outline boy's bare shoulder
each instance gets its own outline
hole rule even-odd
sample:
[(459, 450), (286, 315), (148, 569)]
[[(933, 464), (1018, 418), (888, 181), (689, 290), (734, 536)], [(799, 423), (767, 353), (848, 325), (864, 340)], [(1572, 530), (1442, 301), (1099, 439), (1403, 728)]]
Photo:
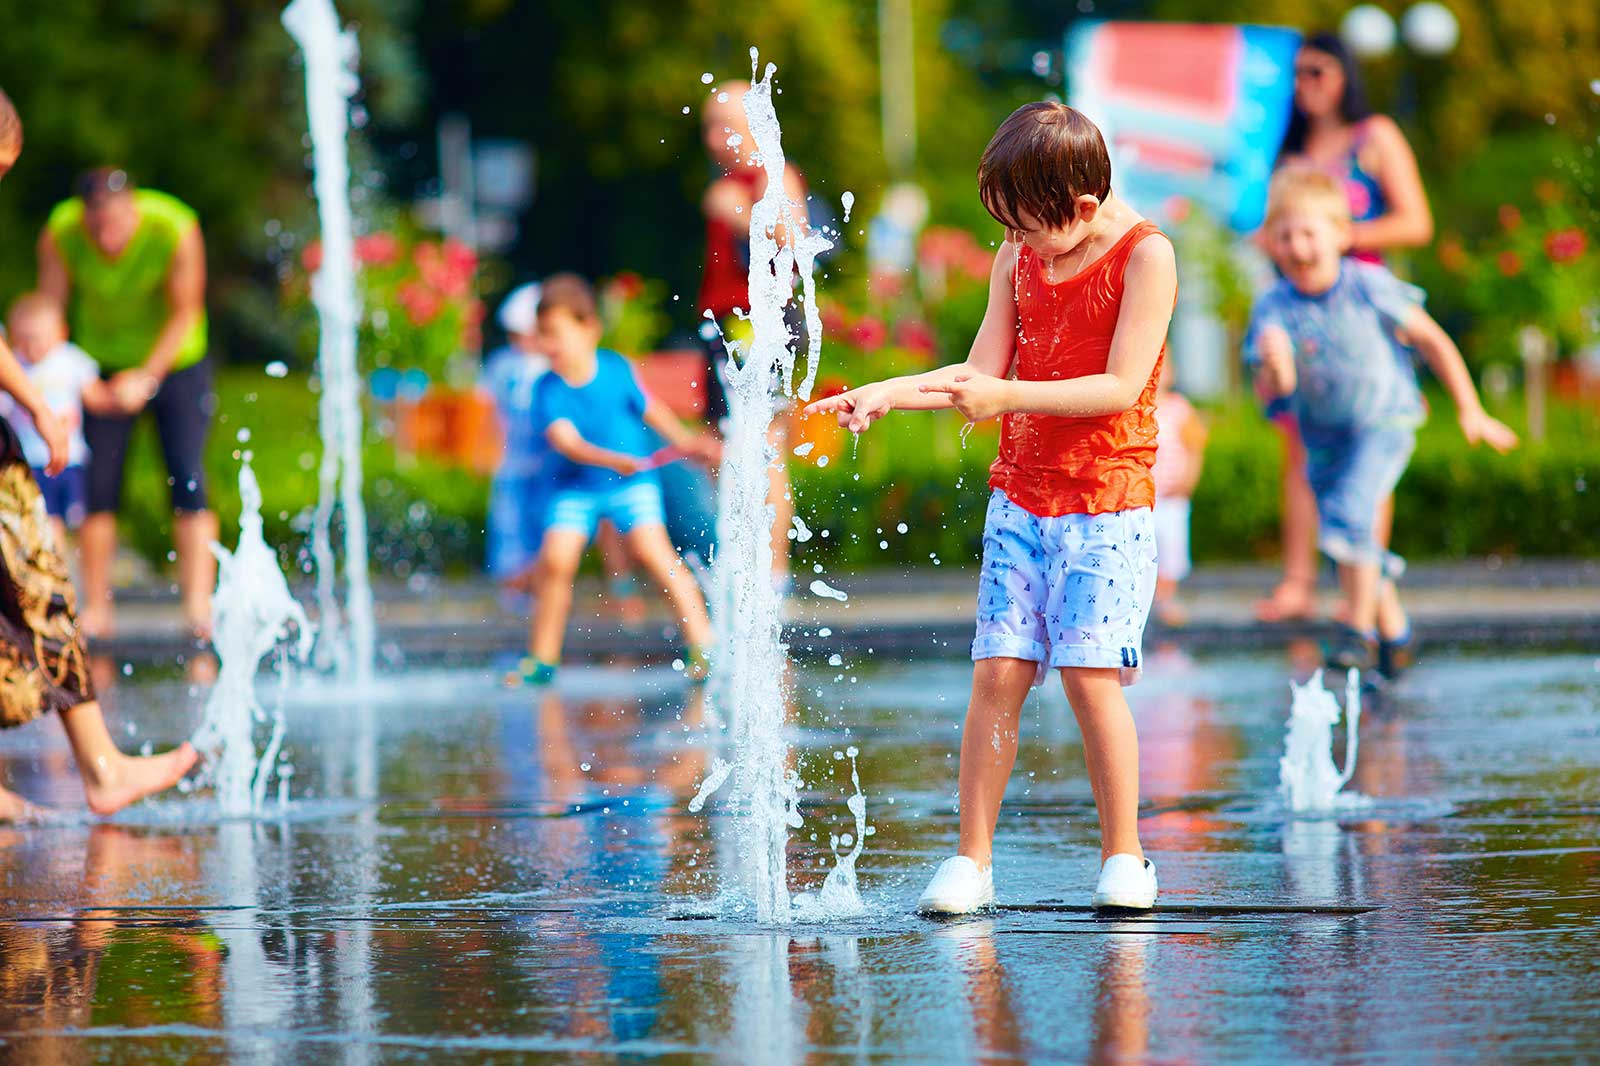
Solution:
[(1140, 239), (1130, 252), (1128, 258), (1128, 269), (1140, 273), (1149, 272), (1158, 273), (1175, 271), (1175, 249), (1169, 237), (1163, 231), (1157, 230)]

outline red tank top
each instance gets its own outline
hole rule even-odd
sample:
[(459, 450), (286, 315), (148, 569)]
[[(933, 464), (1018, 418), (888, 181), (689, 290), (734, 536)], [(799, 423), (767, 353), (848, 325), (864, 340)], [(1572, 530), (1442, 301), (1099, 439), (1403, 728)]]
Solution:
[[(1165, 340), (1147, 385), (1131, 408), (1112, 415), (1079, 418), (1013, 413), (1003, 417), (999, 454), (990, 471), (989, 486), (1003, 490), (1016, 504), (1038, 516), (1112, 512), (1154, 505), (1152, 468), (1156, 451), (1155, 395), (1166, 350)], [(1105, 373), (1121, 304), (1127, 258), (1142, 239), (1160, 232), (1155, 224), (1142, 220), (1122, 236), (1110, 250), (1076, 275), (1055, 283), (1046, 278), (1041, 260), (1026, 245), (1020, 247), (1015, 272), (1017, 327), (1015, 377), (1019, 380), (1049, 381)]]
[[(723, 220), (708, 218), (706, 222), (706, 260), (698, 302), (700, 311), (709, 311), (719, 321), (731, 315), (735, 308), (748, 309), (748, 289), (749, 245), (748, 237), (738, 234)], [(764, 185), (765, 171), (758, 167), (736, 167), (727, 176), (747, 187), (752, 202), (758, 198)]]

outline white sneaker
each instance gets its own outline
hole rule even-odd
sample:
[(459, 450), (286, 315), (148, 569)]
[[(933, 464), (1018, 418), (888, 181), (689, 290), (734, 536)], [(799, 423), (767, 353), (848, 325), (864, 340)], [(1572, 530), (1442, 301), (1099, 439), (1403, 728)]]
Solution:
[(959, 855), (943, 861), (919, 899), (917, 906), (918, 913), (927, 914), (957, 915), (970, 913), (992, 904), (994, 900), (992, 867), (981, 868), (972, 859)]
[(1147, 910), (1153, 907), (1159, 892), (1154, 864), (1146, 858), (1142, 861), (1133, 855), (1122, 853), (1109, 857), (1103, 865), (1093, 897), (1092, 904), (1094, 908), (1115, 908), (1135, 910)]

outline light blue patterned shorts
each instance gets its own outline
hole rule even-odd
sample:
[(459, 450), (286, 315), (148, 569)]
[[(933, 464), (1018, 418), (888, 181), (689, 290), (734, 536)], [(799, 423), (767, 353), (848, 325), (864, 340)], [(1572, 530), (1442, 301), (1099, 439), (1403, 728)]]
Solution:
[(1035, 684), (1042, 683), (1048, 668), (1119, 668), (1123, 685), (1133, 684), (1140, 675), (1142, 637), (1154, 595), (1156, 579), (1156, 547), (1151, 509), (1141, 508), (1109, 513), (1039, 517), (1013, 503), (1001, 490), (994, 491), (987, 509), (973, 660), (1002, 657), (1030, 660), (1040, 664)]
[(609, 520), (621, 534), (625, 534), (640, 526), (665, 523), (663, 500), (659, 485), (653, 477), (637, 477), (611, 488), (595, 490), (573, 489), (558, 491), (551, 500), (545, 528), (580, 531), (592, 538), (601, 520)]

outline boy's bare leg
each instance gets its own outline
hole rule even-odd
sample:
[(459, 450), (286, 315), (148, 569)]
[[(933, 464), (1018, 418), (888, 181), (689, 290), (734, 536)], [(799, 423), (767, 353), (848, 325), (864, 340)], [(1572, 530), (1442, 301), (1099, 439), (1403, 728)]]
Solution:
[(216, 560), (209, 547), (219, 536), (218, 520), (213, 512), (207, 511), (177, 512), (174, 517), (173, 531), (179, 583), (185, 620), (194, 636), (210, 639), (212, 626), (210, 599), (216, 583)]
[(573, 585), (583, 553), (588, 546), (589, 536), (583, 531), (561, 528), (546, 530), (535, 569), (537, 582), (536, 597), (530, 628), (530, 654), (536, 661), (553, 665), (559, 662), (567, 623), (573, 599)]
[(60, 712), (60, 718), (73, 751), (90, 809), (98, 815), (109, 815), (145, 797), (172, 787), (191, 769), (199, 756), (187, 741), (171, 751), (148, 757), (131, 757), (123, 754), (109, 737), (98, 701), (89, 701)]
[(1392, 640), (1403, 637), (1408, 633), (1410, 626), (1409, 619), (1402, 605), (1395, 582), (1384, 577), (1378, 582), (1376, 619), (1378, 636), (1383, 640)]
[(975, 661), (971, 696), (963, 729), (959, 773), (959, 808), (960, 824), (958, 852), (983, 867), (991, 866), (993, 838), (999, 811), (1017, 754), (1019, 713), (1037, 674), (1038, 663), (1014, 658), (989, 658)]
[(1380, 568), (1378, 563), (1351, 564), (1341, 563), (1339, 567), (1340, 580), (1349, 610), (1348, 625), (1362, 634), (1370, 634), (1376, 629), (1379, 603)]
[(116, 516), (114, 512), (94, 512), (87, 516), (80, 530), (81, 573), (84, 594), (80, 617), (80, 626), (84, 634), (91, 638), (108, 637), (115, 632), (114, 608), (110, 577), (117, 544)]
[(663, 588), (682, 627), (685, 640), (692, 648), (708, 649), (713, 641), (712, 629), (704, 599), (698, 584), (673, 547), (663, 525), (652, 523), (630, 529), (624, 538), (629, 548), (649, 575)]
[(48, 523), (51, 529), (55, 548), (58, 554), (65, 560), (70, 558), (68, 532), (65, 521), (60, 517), (52, 515), (48, 519)]
[(1315, 499), (1305, 473), (1305, 450), (1297, 432), (1279, 426), (1284, 452), (1282, 487), (1283, 510), (1281, 527), (1284, 564), (1283, 578), (1270, 597), (1257, 603), (1256, 614), (1265, 621), (1277, 621), (1309, 616), (1315, 611), (1317, 518)]
[(1138, 834), (1139, 765), (1137, 731), (1121, 685), (1119, 670), (1112, 668), (1067, 668), (1061, 670), (1063, 688), (1074, 711), (1083, 737), (1086, 764), (1101, 826), (1102, 862), (1116, 853), (1144, 858)]
[(629, 578), (632, 572), (631, 559), (622, 537), (611, 522), (603, 521), (598, 528), (596, 540), (608, 582), (606, 597), (615, 599), (613, 605), (619, 619), (624, 626), (641, 626), (645, 620), (646, 606), (644, 600), (636, 591), (623, 595), (617, 595), (614, 591), (620, 583)]

